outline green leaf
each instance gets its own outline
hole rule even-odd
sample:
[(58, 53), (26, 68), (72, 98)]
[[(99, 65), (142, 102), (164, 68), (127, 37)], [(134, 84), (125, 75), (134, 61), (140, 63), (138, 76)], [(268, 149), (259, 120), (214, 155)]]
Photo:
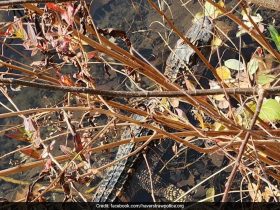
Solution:
[(208, 188), (206, 191), (206, 198), (209, 198), (205, 201), (208, 202), (214, 202), (215, 191), (214, 187), (210, 187), (212, 188)]
[(247, 67), (249, 74), (252, 75), (256, 72), (259, 66), (259, 62), (258, 59), (257, 59), (254, 57), (253, 56), (249, 62), (248, 61)]
[(229, 59), (224, 62), (225, 66), (231, 69), (239, 71), (237, 70), (243, 70), (244, 68), (244, 64), (240, 61), (236, 59)]
[[(279, 103), (274, 99), (268, 99), (264, 101), (261, 108), (259, 116), (260, 118), (261, 119), (266, 122), (272, 122), (279, 121), (280, 119), (280, 103)], [(256, 104), (249, 106), (253, 111), (256, 111)]]
[(269, 25), (268, 29), (270, 33), (272, 39), (276, 46), (279, 52), (280, 50), (280, 36), (278, 32), (273, 25)]
[(260, 74), (257, 79), (257, 83), (261, 85), (265, 85), (270, 83), (274, 81), (276, 77), (274, 75), (266, 74)]

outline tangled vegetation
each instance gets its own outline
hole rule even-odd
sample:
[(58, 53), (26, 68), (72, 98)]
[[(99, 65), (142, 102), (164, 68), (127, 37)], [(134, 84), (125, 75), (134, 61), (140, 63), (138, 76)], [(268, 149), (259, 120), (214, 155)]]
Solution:
[[(259, 5), (249, 5), (246, 1), (216, 2), (211, 0), (201, 1), (202, 12), (194, 14), (194, 20), (209, 16), (214, 23), (213, 38), (209, 58), (205, 56), (183, 33), (172, 20), (172, 11), (166, 1), (158, 1), (146, 0), (147, 4), (157, 15), (162, 22), (156, 21), (163, 29), (158, 35), (168, 50), (173, 48), (169, 44), (169, 39), (172, 35), (190, 45), (211, 76), (207, 80), (206, 84), (200, 84), (200, 75), (191, 75), (184, 74), (172, 81), (168, 78), (137, 50), (126, 31), (115, 28), (98, 28), (91, 16), (88, 1), (52, 1), (32, 3), (23, 0), (14, 2), (22, 3), (16, 7), (10, 2), (0, 2), (0, 7), (13, 11), (20, 11), (20, 15), (15, 16), (13, 20), (1, 23), (0, 34), (1, 38), (0, 73), (1, 109), (0, 118), (3, 124), (0, 132), (2, 141), (15, 141), (23, 142), (20, 147), (0, 156), (0, 160), (6, 159), (17, 153), (22, 154), (29, 160), (0, 170), (0, 179), (6, 182), (30, 186), (24, 193), (26, 201), (47, 201), (47, 192), (64, 192), (64, 199), (90, 201), (92, 192), (97, 186), (80, 190), (75, 185), (89, 185), (93, 178), (118, 161), (109, 162), (98, 167), (93, 167), (92, 160), (93, 155), (105, 156), (120, 145), (127, 144), (132, 141), (137, 142), (157, 141), (166, 137), (174, 141), (174, 157), (183, 148), (191, 149), (206, 155), (215, 155), (228, 162), (227, 166), (219, 165), (221, 171), (231, 168), (221, 194), (216, 194), (214, 187), (209, 187), (204, 198), (209, 201), (219, 200), (228, 201), (231, 191), (238, 191), (240, 196), (234, 196), (229, 200), (248, 198), (252, 201), (279, 201), (280, 161), (279, 121), (280, 117), (279, 85), (280, 37), (277, 26), (279, 19), (269, 22), (258, 13)], [(43, 96), (28, 96), (39, 102), (34, 106), (22, 110), (20, 101), (14, 102), (15, 96), (31, 87), (47, 90)], [(130, 139), (121, 139), (121, 134), (124, 129), (134, 124), (151, 130), (154, 134)], [(41, 170), (32, 182), (11, 178), (12, 175), (34, 169)], [(156, 105), (143, 109), (137, 105), (145, 98), (156, 100)], [(188, 104), (192, 106), (192, 121), (178, 104)], [(139, 1), (131, 1), (128, 5), (137, 12), (141, 7)], [(145, 121), (138, 121), (129, 116), (133, 114), (145, 116)], [(234, 41), (227, 26), (235, 29)], [(239, 187), (233, 182), (239, 174)], [(249, 52), (243, 53), (248, 44), (251, 48)], [(102, 74), (103, 82), (94, 76)], [(196, 140), (202, 140), (204, 144), (197, 144)], [(57, 90), (61, 95), (52, 94)], [(246, 39), (250, 39), (250, 43), (246, 44)], [(172, 129), (176, 132), (166, 132)], [(181, 1), (183, 7), (186, 2)]]

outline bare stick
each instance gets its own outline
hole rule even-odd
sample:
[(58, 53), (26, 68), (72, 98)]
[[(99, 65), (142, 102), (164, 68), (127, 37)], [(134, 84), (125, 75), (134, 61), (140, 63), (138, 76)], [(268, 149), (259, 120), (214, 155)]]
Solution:
[(151, 195), (153, 199), (154, 202), (156, 202), (154, 194), (153, 183), (152, 174), (150, 169), (149, 164), (147, 160), (146, 154), (144, 152), (143, 156), (147, 166), (149, 174), (150, 182), (151, 191)]
[(67, 2), (74, 1), (76, 0), (8, 0), (6, 1), (2, 1), (0, 2), (0, 6), (11, 6), (19, 4), (30, 3), (45, 3), (49, 2), (58, 3)]
[[(222, 202), (226, 202), (228, 201), (228, 197), (229, 191), (231, 187), (236, 174), (240, 164), (243, 154), (245, 151), (245, 149), (251, 135), (250, 136), (250, 132), (247, 132), (244, 140), (241, 145), (239, 149), (239, 152), (237, 157), (232, 171), (225, 186), (226, 186), (224, 194), (222, 200)], [(263, 105), (264, 94), (265, 94), (264, 90), (260, 89), (258, 94), (259, 96), (257, 104), (256, 111), (252, 119), (249, 129), (250, 130), (252, 129), (256, 122), (261, 109), (262, 103)]]
[[(195, 96), (204, 96), (224, 94), (226, 93), (235, 95), (236, 94), (253, 95), (258, 93), (258, 88), (234, 88), (208, 89), (200, 90), (200, 89), (192, 91), (188, 90), (184, 91), (144, 91), (146, 92), (138, 91), (122, 91), (104, 90), (82, 87), (58, 86), (54, 85), (38, 83), (36, 82), (24, 81), (16, 79), (8, 78), (4, 79), (0, 78), (0, 83), (7, 84), (22, 85), (30, 87), (34, 87), (56, 91), (70, 92), (79, 93), (84, 93), (94, 95), (99, 95), (111, 97), (123, 97), (127, 98), (136, 97), (182, 97), (186, 95)], [(271, 94), (280, 93), (280, 86), (270, 88), (264, 90), (266, 93)]]

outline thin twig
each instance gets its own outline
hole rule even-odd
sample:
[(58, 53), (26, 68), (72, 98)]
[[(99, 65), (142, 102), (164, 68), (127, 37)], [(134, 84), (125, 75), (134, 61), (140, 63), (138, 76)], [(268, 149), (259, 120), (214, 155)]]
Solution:
[(149, 164), (147, 160), (146, 154), (144, 152), (143, 156), (146, 163), (149, 175), (150, 183), (151, 191), (151, 195), (154, 202), (156, 202), (154, 194), (153, 183), (152, 175), (151, 170), (149, 166)]
[(213, 177), (214, 177), (218, 174), (225, 170), (233, 165), (233, 163), (232, 163), (228, 165), (219, 170), (208, 177), (194, 186), (186, 192), (178, 197), (175, 201), (174, 199), (174, 202), (177, 202), (188, 195), (190, 193), (199, 186), (201, 185), (212, 178)]
[[(21, 165), (6, 169), (1, 170), (0, 172), (0, 176), (7, 176), (29, 170), (33, 168), (41, 166), (45, 164), (46, 160), (39, 160), (34, 162), (26, 163)], [(92, 148), (90, 148), (85, 152), (97, 153), (106, 150), (112, 149), (118, 146), (129, 143), (131, 139), (122, 139), (124, 140), (119, 140), (115, 142), (96, 147)], [(227, 135), (228, 136), (232, 135), (236, 135), (238, 131), (237, 131), (231, 130), (233, 131), (205, 131), (205, 135), (212, 137)], [(254, 144), (257, 145), (261, 144), (262, 146), (263, 144), (270, 145), (275, 145), (275, 144), (279, 145), (280, 144), (274, 141), (276, 140), (254, 140)], [(184, 131), (186, 132), (182, 132), (174, 133), (174, 135), (181, 137), (198, 135), (197, 134), (197, 132), (193, 131)], [(54, 158), (59, 162), (61, 162), (66, 161), (72, 158), (72, 156), (66, 155), (61, 155)], [(137, 137), (133, 140), (137, 143), (138, 142), (143, 142), (150, 138), (150, 136), (144, 136), (140, 137)], [(204, 152), (206, 153), (212, 153), (221, 148), (219, 147), (213, 146), (211, 150), (207, 151)], [(160, 139), (164, 138), (162, 134), (159, 134), (155, 135), (153, 140)], [(260, 136), (263, 135), (262, 131), (254, 130), (254, 133)], [(275, 135), (280, 135), (280, 131), (279, 130), (276, 130), (272, 131)], [(223, 146), (228, 143), (226, 142), (222, 143), (220, 143), (219, 146)], [(239, 144), (242, 142), (233, 142), (233, 144)], [(199, 134), (197, 137), (200, 138)], [(0, 159), (4, 157), (3, 156), (0, 158)], [(22, 149), (24, 148), (19, 148)]]
[[(58, 86), (54, 85), (38, 83), (37, 82), (23, 81), (18, 79), (6, 78), (4, 79), (0, 78), (0, 83), (9, 84), (20, 85), (39, 88), (46, 89), (54, 91), (59, 91), (79, 93), (84, 93), (94, 95), (99, 95), (111, 97), (124, 97), (128, 98), (137, 97), (180, 97), (187, 95), (194, 96), (201, 96), (218, 95), (228, 93), (226, 94), (231, 94), (236, 95), (234, 94), (253, 95), (258, 93), (259, 88), (255, 87), (256, 88), (239, 88), (203, 89), (180, 91), (144, 91), (146, 92), (138, 91), (122, 91), (104, 90), (82, 87)], [(275, 94), (280, 92), (280, 85), (275, 87), (268, 88), (264, 90), (268, 94)]]
[(20, 4), (29, 3), (45, 3), (49, 2), (58, 3), (67, 2), (74, 1), (76, 0), (9, 0), (5, 1), (1, 1), (0, 3), (0, 7), (3, 6), (11, 6)]
[(141, 122), (121, 114), (115, 113), (113, 113), (108, 110), (100, 109), (101, 108), (80, 107), (61, 107), (59, 108), (43, 108), (34, 110), (28, 110), (12, 113), (10, 113), (0, 114), (0, 119), (9, 117), (14, 116), (18, 116), (15, 114), (25, 114), (37, 112), (45, 112), (43, 111), (51, 112), (64, 110), (67, 111), (86, 111), (98, 113), (107, 115), (108, 116), (117, 118), (121, 120), (130, 122), (135, 124), (141, 126), (159, 133), (163, 135), (168, 138), (172, 139), (179, 143), (182, 143), (183, 145), (202, 153), (207, 152), (210, 150), (207, 148), (202, 148), (191, 143), (173, 134), (159, 128), (150, 124)]
[[(239, 152), (235, 162), (235, 164), (231, 173), (225, 186), (226, 186), (222, 200), (222, 202), (227, 202), (228, 200), (228, 194), (231, 187), (236, 174), (240, 164), (243, 154), (245, 151), (245, 149), (251, 135), (250, 132), (247, 132), (244, 140), (241, 145), (239, 149)], [(266, 92), (262, 89), (260, 89), (258, 95), (259, 95), (257, 104), (256, 111), (251, 121), (251, 123), (249, 129), (249, 130), (252, 129), (256, 122), (262, 106), (265, 93)]]

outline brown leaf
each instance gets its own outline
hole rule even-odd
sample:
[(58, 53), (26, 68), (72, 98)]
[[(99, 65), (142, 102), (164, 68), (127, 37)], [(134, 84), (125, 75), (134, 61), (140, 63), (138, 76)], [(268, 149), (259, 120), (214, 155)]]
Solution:
[(3, 135), (9, 138), (14, 139), (18, 141), (22, 141), (29, 142), (30, 140), (26, 134), (25, 136), (25, 132), (24, 129), (16, 129), (14, 130), (10, 133), (5, 133), (5, 135)]
[(70, 86), (74, 86), (74, 82), (71, 80), (70, 76), (66, 75), (61, 75), (60, 80), (63, 85)]
[(20, 152), (28, 156), (38, 160), (41, 159), (41, 156), (37, 151), (32, 148), (23, 148), (25, 149), (21, 149)]
[(98, 53), (99, 55), (98, 51), (94, 50), (95, 51), (91, 51), (87, 53), (87, 54), (88, 59), (97, 58), (95, 59), (99, 58), (99, 57)]
[(75, 148), (75, 152), (77, 152), (77, 153), (81, 151), (83, 148), (83, 147), (80, 136), (77, 132), (73, 139), (74, 141)]

